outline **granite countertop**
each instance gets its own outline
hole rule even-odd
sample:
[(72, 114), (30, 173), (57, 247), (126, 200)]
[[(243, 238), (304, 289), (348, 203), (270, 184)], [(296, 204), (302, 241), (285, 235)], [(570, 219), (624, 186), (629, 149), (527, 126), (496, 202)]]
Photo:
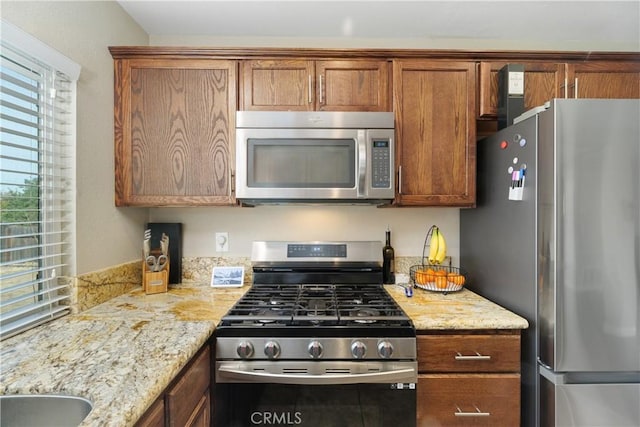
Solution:
[[(198, 350), (211, 336), (219, 320), (238, 299), (248, 290), (249, 286), (221, 289), (204, 286), (175, 286), (166, 294), (147, 295), (139, 289), (115, 298), (81, 313), (65, 317), (6, 340), (0, 343), (0, 394), (27, 394), (42, 393), (76, 395), (92, 400), (94, 407), (81, 426), (131, 426), (139, 419)], [(413, 297), (406, 297), (400, 286), (386, 286), (388, 291), (412, 319), (417, 329), (449, 330), (454, 329), (523, 329), (529, 327), (526, 320), (465, 289), (455, 293), (443, 294), (414, 289)]]
[(396, 285), (384, 286), (412, 320), (417, 330), (463, 330), (486, 329), (524, 329), (528, 328), (527, 320), (484, 298), (464, 288), (458, 292), (441, 293), (429, 291), (417, 288), (413, 289), (413, 296), (407, 297), (403, 288)]
[(219, 320), (238, 299), (248, 290), (249, 286), (222, 289), (201, 286), (197, 287), (176, 287), (163, 294), (146, 295), (140, 288), (76, 315), (68, 316), (0, 342), (0, 394), (58, 394), (82, 396), (93, 401), (93, 409), (80, 426), (132, 426), (211, 336)]

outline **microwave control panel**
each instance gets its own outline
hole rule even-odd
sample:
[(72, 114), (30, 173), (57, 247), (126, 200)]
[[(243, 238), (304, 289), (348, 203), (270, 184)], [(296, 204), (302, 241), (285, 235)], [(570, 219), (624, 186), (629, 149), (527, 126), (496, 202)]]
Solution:
[(391, 184), (391, 165), (390, 142), (388, 139), (372, 139), (372, 146), (371, 155), (372, 185), (373, 188), (389, 188)]

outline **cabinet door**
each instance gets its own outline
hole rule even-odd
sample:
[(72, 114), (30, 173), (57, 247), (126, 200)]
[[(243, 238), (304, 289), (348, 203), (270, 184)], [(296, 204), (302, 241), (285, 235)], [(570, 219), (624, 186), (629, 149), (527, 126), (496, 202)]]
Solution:
[(331, 111), (391, 111), (389, 87), (389, 63), (385, 61), (350, 61), (343, 60), (339, 61), (316, 61), (317, 101), (317, 109)]
[(242, 62), (242, 110), (264, 110), (275, 111), (279, 110), (292, 111), (311, 111), (315, 109), (314, 83), (314, 61), (298, 60), (282, 60), (248, 60)]
[(419, 375), (417, 389), (417, 426), (509, 426), (516, 427), (520, 425), (520, 376), (516, 374), (431, 374), (427, 375)]
[[(564, 97), (564, 89), (565, 63), (523, 63), (525, 73), (524, 82), (525, 86), (524, 95), (524, 109), (528, 110), (541, 105), (553, 98)], [(479, 98), (478, 117), (483, 118), (495, 119), (497, 115), (498, 97), (498, 75), (501, 68), (508, 64), (505, 62), (480, 62), (478, 66), (479, 70)]]
[(189, 420), (186, 422), (185, 427), (210, 427), (211, 410), (210, 401), (210, 394), (208, 390), (202, 397), (198, 403), (191, 416)]
[(636, 99), (640, 98), (640, 62), (631, 63), (601, 62), (587, 62), (583, 63), (569, 64), (567, 68), (567, 75), (569, 84), (568, 97), (575, 98), (629, 98)]
[(393, 88), (396, 119), (398, 186), (397, 203), (403, 205), (428, 206), (471, 206), (475, 205), (476, 141), (475, 121), (476, 115), (475, 78), (475, 64), (471, 62), (444, 62), (421, 60), (393, 61)]
[(115, 61), (115, 154), (116, 206), (208, 205), (233, 203), (232, 186), (236, 100), (236, 65), (235, 61), (199, 60), (124, 59)]
[[(194, 359), (190, 366), (182, 375), (176, 384), (167, 393), (167, 401), (169, 424), (171, 427), (188, 425), (188, 423), (194, 423), (191, 425), (199, 425), (195, 422), (210, 413), (210, 407), (209, 398), (211, 354), (208, 345)], [(202, 411), (206, 411), (204, 416)]]
[(165, 423), (165, 410), (164, 399), (160, 398), (150, 407), (140, 419), (136, 422), (135, 427), (164, 427)]

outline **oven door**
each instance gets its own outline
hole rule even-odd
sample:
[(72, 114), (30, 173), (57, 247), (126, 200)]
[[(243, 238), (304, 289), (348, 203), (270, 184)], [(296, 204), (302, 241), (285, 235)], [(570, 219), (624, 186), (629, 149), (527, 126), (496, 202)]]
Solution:
[(416, 425), (416, 389), (407, 387), (400, 388), (393, 384), (312, 385), (314, 386), (257, 383), (244, 383), (240, 384), (216, 384), (215, 418), (215, 426), (238, 427), (274, 425), (285, 425), (311, 427), (343, 426), (348, 427), (408, 427)]
[[(373, 363), (360, 363), (364, 370), (357, 374), (352, 374), (349, 367), (337, 368), (345, 362), (319, 362), (303, 363), (310, 368), (284, 363), (288, 366), (278, 373), (270, 369), (264, 371), (259, 367), (246, 368), (242, 362), (218, 362), (216, 372), (214, 425), (235, 427), (275, 425), (286, 425), (312, 427), (341, 426), (356, 427), (393, 427), (416, 426), (416, 388), (417, 368), (415, 362), (398, 362), (389, 369), (380, 369)], [(319, 369), (334, 373), (319, 375), (315, 374)]]

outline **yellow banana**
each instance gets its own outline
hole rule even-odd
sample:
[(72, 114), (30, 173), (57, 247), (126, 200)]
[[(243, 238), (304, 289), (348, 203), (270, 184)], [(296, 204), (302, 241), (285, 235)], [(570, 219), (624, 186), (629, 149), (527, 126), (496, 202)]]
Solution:
[(439, 240), (438, 236), (439, 230), (437, 226), (433, 225), (431, 228), (431, 237), (429, 245), (430, 249), (428, 259), (429, 264), (437, 264), (436, 257), (438, 252)]
[(437, 264), (441, 264), (445, 259), (446, 255), (446, 242), (444, 237), (438, 228), (438, 245), (437, 252), (435, 256), (435, 260)]

